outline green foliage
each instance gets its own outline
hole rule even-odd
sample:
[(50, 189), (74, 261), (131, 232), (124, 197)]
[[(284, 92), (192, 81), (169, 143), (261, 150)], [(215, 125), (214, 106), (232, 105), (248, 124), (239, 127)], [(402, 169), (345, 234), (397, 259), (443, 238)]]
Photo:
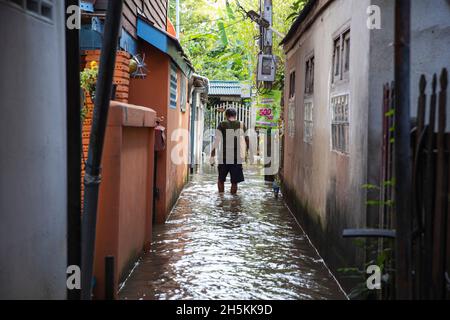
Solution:
[[(394, 205), (394, 201), (392, 200), (381, 201), (379, 200), (369, 200), (365, 202), (367, 206), (384, 206), (393, 207)], [(381, 187), (376, 185), (370, 184), (363, 184), (362, 188), (369, 191), (377, 191), (381, 190)], [(393, 179), (385, 181), (382, 184), (383, 187), (395, 187), (395, 180), (393, 177)]]
[(381, 189), (377, 186), (372, 184), (366, 184), (362, 186), (363, 189), (368, 190), (377, 190)]
[(378, 240), (374, 239), (356, 239), (354, 242), (355, 246), (364, 250), (368, 256), (375, 257), (365, 263), (363, 268), (351, 267), (337, 269), (343, 278), (355, 281), (356, 285), (354, 286), (349, 294), (349, 298), (352, 300), (358, 299), (363, 300), (372, 299), (376, 299), (376, 296), (379, 292), (367, 289), (367, 275), (366, 271), (369, 266), (374, 265), (378, 266), (380, 269), (382, 274), (381, 279), (383, 288), (387, 286), (391, 283), (395, 271), (391, 268), (393, 257), (392, 250), (391, 248), (393, 244), (386, 241), (384, 248), (380, 249)]
[(292, 22), (297, 18), (307, 2), (307, 0), (296, 0), (291, 6), (290, 8), (292, 12), (288, 15), (287, 20)]
[(84, 120), (87, 114), (86, 97), (88, 94), (93, 100), (95, 97), (95, 93), (98, 74), (98, 66), (96, 62), (91, 62), (90, 68), (85, 68), (80, 74), (80, 85), (83, 90), (83, 107), (80, 112), (81, 121), (85, 121)]
[[(234, 80), (255, 82), (255, 78), (259, 48), (257, 40), (259, 33), (259, 27), (244, 15), (234, 0), (204, 0), (200, 1), (188, 0), (180, 0), (180, 41), (197, 72), (211, 79), (218, 80)], [(297, 0), (273, 0), (274, 10), (273, 24), (275, 29), (284, 34), (289, 30), (291, 23), (287, 18), (291, 11), (291, 7)], [(282, 49), (278, 44), (282, 39), (274, 35), (273, 52), (278, 58), (277, 81), (282, 84), (284, 80), (284, 55)], [(259, 0), (241, 0), (239, 4), (247, 10), (254, 10), (259, 12)], [(175, 26), (175, 8), (172, 0), (169, 10), (169, 16)]]
[(80, 74), (80, 84), (85, 93), (89, 93), (92, 97), (95, 93), (95, 89), (97, 80), (98, 73), (98, 69), (97, 64), (93, 62), (90, 67), (91, 68), (85, 68)]

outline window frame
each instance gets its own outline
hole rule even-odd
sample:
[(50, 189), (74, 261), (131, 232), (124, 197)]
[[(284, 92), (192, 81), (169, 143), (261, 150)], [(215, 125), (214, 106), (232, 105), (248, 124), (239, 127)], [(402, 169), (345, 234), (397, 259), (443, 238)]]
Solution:
[[(351, 105), (350, 96), (350, 92), (345, 92), (333, 95), (330, 100), (331, 122), (331, 150), (334, 152), (345, 155), (349, 155), (350, 151), (350, 127), (351, 111), (350, 107)], [(338, 104), (333, 102), (336, 99), (343, 99), (344, 97), (346, 104), (342, 104), (342, 102)], [(336, 105), (342, 110), (336, 110)], [(338, 134), (334, 134), (337, 130)]]
[(296, 90), (295, 91), (296, 81), (296, 71), (297, 70), (293, 69), (289, 72), (289, 100), (295, 100)]
[(331, 80), (332, 86), (349, 80), (350, 67), (351, 55), (351, 28), (347, 26), (339, 31), (333, 36), (332, 63), (332, 75)]
[[(303, 141), (308, 144), (313, 144), (314, 134), (314, 104), (313, 99), (305, 99), (303, 105)], [(306, 134), (309, 130), (310, 134)]]
[(315, 57), (313, 53), (307, 56), (305, 60), (305, 87), (304, 92), (305, 96), (312, 96), (314, 93), (315, 70)]
[[(178, 104), (179, 98), (178, 90), (179, 88), (179, 80), (178, 69), (176, 65), (172, 62), (171, 62), (169, 66), (169, 108), (174, 109), (176, 109)], [(176, 87), (174, 87), (174, 84), (176, 84)]]

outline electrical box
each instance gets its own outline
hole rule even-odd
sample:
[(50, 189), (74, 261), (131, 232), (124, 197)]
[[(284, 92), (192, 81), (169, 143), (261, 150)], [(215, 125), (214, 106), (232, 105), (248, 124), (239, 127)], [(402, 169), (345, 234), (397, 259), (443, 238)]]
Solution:
[(275, 65), (275, 57), (272, 55), (261, 54), (259, 55), (258, 64), (258, 72), (257, 79), (258, 81), (273, 82), (275, 81), (276, 66)]

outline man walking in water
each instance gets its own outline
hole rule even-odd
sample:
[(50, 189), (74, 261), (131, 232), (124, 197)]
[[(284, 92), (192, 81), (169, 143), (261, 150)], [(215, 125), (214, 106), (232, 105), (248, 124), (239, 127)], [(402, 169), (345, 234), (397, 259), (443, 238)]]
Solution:
[(218, 173), (219, 171), (218, 186), (219, 192), (223, 194), (225, 187), (225, 183), (228, 173), (230, 173), (232, 186), (230, 191), (233, 195), (237, 193), (238, 189), (238, 184), (244, 181), (244, 177), (242, 164), (249, 146), (249, 137), (244, 133), (248, 130), (241, 122), (236, 119), (237, 113), (235, 109), (231, 108), (228, 108), (225, 113), (226, 120), (220, 123), (217, 128), (214, 144), (211, 153), (211, 158), (213, 162), (216, 155), (216, 150), (219, 149), (218, 158)]

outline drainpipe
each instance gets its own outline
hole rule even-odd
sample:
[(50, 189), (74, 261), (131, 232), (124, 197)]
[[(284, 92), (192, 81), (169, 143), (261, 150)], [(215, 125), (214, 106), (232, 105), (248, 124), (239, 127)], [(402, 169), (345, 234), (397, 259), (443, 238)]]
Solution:
[(395, 173), (396, 180), (395, 193), (395, 223), (397, 236), (396, 245), (396, 298), (400, 300), (408, 300), (412, 298), (411, 254), (412, 246), (411, 198), (412, 190), (412, 173), (410, 135), (410, 45), (411, 19), (411, 0), (396, 0), (395, 7), (395, 86), (396, 90), (395, 99)]
[(82, 220), (82, 287), (81, 298), (84, 300), (90, 300), (92, 295), (92, 281), (96, 232), (97, 213), (99, 186), (101, 181), (101, 161), (106, 127), (109, 107), (113, 84), (113, 78), (122, 12), (123, 0), (108, 1), (108, 5), (100, 61), (93, 115), (93, 121), (91, 131), (88, 156), (86, 166), (84, 183), (85, 185), (85, 195)]
[(191, 164), (191, 173), (193, 173), (194, 169), (195, 154), (194, 149), (195, 134), (196, 130), (195, 131), (196, 125), (195, 127), (196, 111), (197, 97), (196, 93), (200, 90), (202, 89), (206, 89), (206, 93), (205, 94), (207, 95), (209, 91), (209, 79), (205, 77), (201, 76), (197, 74), (192, 74), (193, 81), (198, 80), (202, 80), (203, 82), (203, 86), (201, 87), (194, 87), (193, 93), (192, 106), (194, 106), (191, 110), (191, 125), (190, 136)]
[[(81, 186), (81, 124), (80, 113), (81, 109), (80, 92), (80, 77), (79, 30), (66, 28), (66, 59), (67, 113), (67, 168), (68, 188), (67, 193), (68, 197), (67, 220), (67, 262), (68, 266), (81, 266), (81, 196), (80, 192)], [(80, 289), (67, 290), (67, 298), (70, 300), (80, 300)], [(72, 5), (78, 5), (78, 0), (65, 0), (65, 9)]]

